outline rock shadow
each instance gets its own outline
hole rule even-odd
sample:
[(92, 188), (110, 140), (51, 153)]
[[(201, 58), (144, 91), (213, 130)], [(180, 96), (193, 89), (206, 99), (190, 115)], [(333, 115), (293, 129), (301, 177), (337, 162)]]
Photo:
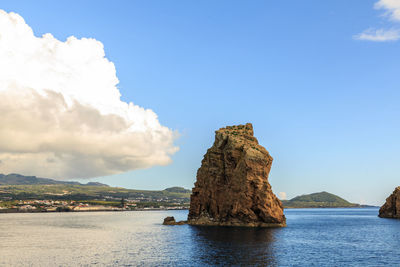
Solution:
[(204, 226), (190, 226), (194, 246), (193, 258), (197, 260), (196, 265), (229, 266), (277, 266), (274, 249), (275, 237), (276, 233), (282, 229), (278, 228), (261, 228), (239, 227), (226, 227)]

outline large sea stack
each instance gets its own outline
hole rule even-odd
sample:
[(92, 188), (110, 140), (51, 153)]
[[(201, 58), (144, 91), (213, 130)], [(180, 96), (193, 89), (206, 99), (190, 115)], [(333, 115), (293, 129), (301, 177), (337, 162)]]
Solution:
[(386, 218), (395, 218), (400, 219), (400, 187), (397, 187), (394, 191), (386, 200), (385, 204), (380, 208), (379, 213), (379, 217)]
[(216, 131), (214, 144), (207, 152), (197, 173), (197, 180), (192, 191), (188, 223), (192, 225), (248, 226), (253, 227), (281, 227), (286, 225), (286, 219), (283, 213), (283, 206), (281, 202), (274, 194), (268, 181), (268, 177), (273, 159), (265, 148), (261, 146), (253, 135), (253, 128), (251, 123), (245, 125), (229, 126)]

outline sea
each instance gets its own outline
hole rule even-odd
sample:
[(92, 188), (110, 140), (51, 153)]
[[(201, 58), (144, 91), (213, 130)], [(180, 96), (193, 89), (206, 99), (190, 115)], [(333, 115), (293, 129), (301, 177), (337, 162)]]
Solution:
[(186, 219), (188, 211), (140, 211), (118, 212), (39, 213), (0, 214), (0, 266), (400, 266), (400, 220), (377, 218), (378, 208), (348, 208), (344, 209), (286, 209), (287, 228), (253, 228), (181, 226), (165, 226), (161, 223), (166, 216), (173, 216), (178, 220)]

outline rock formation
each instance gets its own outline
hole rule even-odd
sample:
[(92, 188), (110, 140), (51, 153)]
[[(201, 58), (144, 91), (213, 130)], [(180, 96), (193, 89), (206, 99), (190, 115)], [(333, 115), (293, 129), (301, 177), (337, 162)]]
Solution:
[(175, 218), (172, 216), (168, 216), (170, 217), (166, 217), (163, 222), (163, 225), (183, 225), (187, 223), (187, 221), (182, 221), (176, 222)]
[(400, 187), (397, 187), (394, 191), (386, 200), (385, 204), (380, 208), (379, 213), (379, 217), (386, 218), (395, 218), (400, 219)]
[(207, 152), (197, 173), (197, 180), (192, 191), (188, 221), (192, 225), (250, 226), (255, 227), (278, 227), (285, 226), (286, 222), (281, 201), (274, 195), (268, 181), (268, 177), (273, 159), (265, 148), (261, 146), (253, 135), (253, 128), (251, 123), (245, 125), (231, 126), (219, 129), (216, 133), (214, 145)]

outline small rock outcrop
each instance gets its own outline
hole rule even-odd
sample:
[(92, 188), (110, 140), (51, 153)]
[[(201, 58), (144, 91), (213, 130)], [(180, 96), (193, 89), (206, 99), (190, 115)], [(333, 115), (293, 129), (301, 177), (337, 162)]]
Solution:
[(175, 218), (172, 216), (168, 216), (170, 217), (166, 217), (163, 222), (163, 225), (182, 225), (187, 224), (187, 221), (182, 221), (176, 222)]
[(283, 206), (281, 202), (274, 194), (268, 181), (268, 177), (273, 160), (266, 149), (260, 145), (254, 136), (252, 124), (249, 123), (245, 125), (229, 126), (216, 131), (214, 144), (207, 152), (197, 173), (197, 180), (192, 191), (188, 221), (192, 225), (248, 226), (253, 227), (281, 227), (286, 225), (286, 219), (283, 213)]
[(380, 208), (378, 216), (382, 218), (395, 218), (400, 219), (400, 186), (396, 188), (395, 188), (394, 192), (387, 198), (385, 204)]

